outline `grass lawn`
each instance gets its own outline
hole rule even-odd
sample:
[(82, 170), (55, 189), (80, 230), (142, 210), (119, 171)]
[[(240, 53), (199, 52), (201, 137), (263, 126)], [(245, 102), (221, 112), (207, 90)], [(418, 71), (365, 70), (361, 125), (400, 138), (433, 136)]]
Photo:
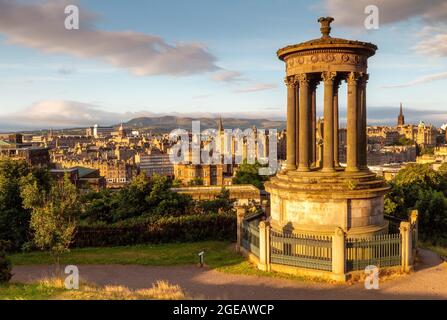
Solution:
[(420, 247), (430, 250), (436, 253), (440, 256), (446, 258), (447, 256), (447, 248), (446, 246), (434, 245), (432, 243), (426, 242), (421, 242), (419, 243)]
[[(61, 264), (66, 265), (70, 264), (77, 265), (94, 264), (98, 265), (105, 264), (110, 264), (160, 266), (169, 266), (199, 264), (198, 252), (205, 251), (205, 263), (212, 268), (228, 266), (240, 263), (245, 259), (231, 249), (231, 245), (229, 242), (207, 241), (208, 242), (162, 244), (152, 245), (141, 245), (125, 247), (97, 248), (74, 249), (62, 256), (61, 260)], [(16, 254), (9, 257), (13, 265), (45, 265), (54, 263), (51, 257), (47, 252), (30, 252), (32, 253)]]

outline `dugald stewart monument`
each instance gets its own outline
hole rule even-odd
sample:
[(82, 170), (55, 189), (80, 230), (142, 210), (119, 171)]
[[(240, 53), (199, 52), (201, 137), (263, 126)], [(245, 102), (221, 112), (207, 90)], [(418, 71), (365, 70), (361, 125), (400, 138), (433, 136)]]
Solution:
[[(390, 233), (388, 222), (384, 218), (384, 196), (390, 188), (367, 167), (367, 133), (366, 90), (368, 78), (367, 67), (368, 59), (376, 53), (377, 46), (371, 43), (330, 37), (332, 17), (319, 18), (322, 36), (317, 39), (282, 48), (276, 54), (286, 65), (287, 107), (287, 166), (264, 185), (270, 196), (270, 207), (262, 218), (243, 218), (245, 214), (242, 209), (238, 211), (239, 230), (238, 235), (238, 248), (262, 270), (328, 278), (337, 281), (345, 281), (358, 272), (364, 272), (365, 268), (393, 268), (406, 272), (412, 270), (417, 240), (417, 212), (412, 212), (411, 221), (401, 221), (398, 233)], [(339, 159), (339, 97), (342, 93), (347, 95), (347, 165), (341, 165)], [(316, 94), (320, 84), (324, 91), (324, 116), (323, 125), (316, 118)], [(347, 82), (347, 93), (339, 90), (342, 80)]]
[[(328, 17), (317, 20), (321, 23), (321, 38), (282, 48), (278, 52), (278, 57), (286, 63), (287, 106), (287, 169), (280, 173), (267, 184), (266, 188), (271, 195), (271, 223), (273, 227), (290, 229), (295, 232), (310, 232), (316, 234), (332, 234), (335, 227), (340, 227), (350, 235), (366, 236), (386, 232), (388, 228), (383, 216), (384, 204), (384, 195), (388, 189), (381, 180), (377, 179), (375, 174), (370, 172), (366, 164), (366, 149), (367, 145), (366, 126), (366, 110), (367, 64), (368, 58), (374, 55), (377, 49), (374, 44), (331, 37), (331, 22), (335, 19)], [(340, 94), (347, 94), (347, 167), (341, 167), (339, 163), (338, 150), (339, 113), (338, 98)], [(324, 91), (324, 121), (322, 151), (319, 152), (316, 137), (316, 98), (317, 90), (320, 84)], [(341, 81), (347, 81), (348, 92), (338, 92)]]

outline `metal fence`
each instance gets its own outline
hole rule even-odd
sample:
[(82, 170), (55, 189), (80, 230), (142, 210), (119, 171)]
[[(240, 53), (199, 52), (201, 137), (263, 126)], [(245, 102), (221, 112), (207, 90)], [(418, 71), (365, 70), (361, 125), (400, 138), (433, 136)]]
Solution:
[(330, 271), (332, 270), (332, 236), (317, 236), (290, 234), (282, 232), (277, 232), (272, 230), (270, 234), (270, 256), (271, 262), (279, 264), (319, 270)]
[(256, 256), (259, 257), (259, 220), (254, 219), (256, 220), (244, 220), (242, 223), (242, 230), (243, 230), (241, 242), (242, 247)]
[(401, 266), (402, 246), (401, 234), (385, 234), (383, 235), (379, 235), (369, 238), (347, 238), (346, 241), (346, 272), (352, 271), (363, 270), (369, 265), (373, 265), (379, 267)]

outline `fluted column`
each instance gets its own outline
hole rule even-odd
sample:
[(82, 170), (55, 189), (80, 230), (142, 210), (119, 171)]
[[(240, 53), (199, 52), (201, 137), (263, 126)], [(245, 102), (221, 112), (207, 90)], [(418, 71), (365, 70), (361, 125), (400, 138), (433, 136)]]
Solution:
[(295, 150), (296, 168), (298, 167), (299, 155), (299, 147), (300, 149), (299, 142), (299, 92), (299, 84), (298, 79), (295, 75), (294, 79), (295, 83), (295, 128), (296, 126), (295, 139), (296, 148)]
[(287, 143), (287, 151), (286, 170), (292, 170), (296, 169), (296, 89), (296, 84), (293, 77), (286, 77), (285, 81), (287, 88)]
[(333, 109), (334, 103), (334, 81), (336, 76), (336, 72), (323, 72), (322, 76), (324, 83), (324, 121), (323, 158), (323, 171), (327, 172), (331, 172), (335, 171), (334, 166), (334, 113)]
[(337, 79), (334, 84), (333, 108), (334, 118), (334, 164), (335, 168), (340, 166), (339, 155), (339, 107), (338, 94), (340, 83), (341, 82)]
[(348, 85), (347, 118), (347, 164), (346, 171), (350, 171), (352, 172), (359, 171), (358, 156), (358, 141), (359, 143), (358, 134), (358, 77), (359, 77), (358, 73), (352, 72), (348, 75), (347, 81)]
[(363, 74), (359, 80), (359, 141), (359, 155), (358, 153), (359, 161), (359, 169), (367, 169), (367, 121), (366, 98), (366, 91), (367, 81), (369, 77), (368, 74)]
[(310, 132), (310, 110), (309, 87), (309, 78), (307, 74), (301, 74), (298, 76), (299, 82), (299, 162), (298, 171), (310, 171), (309, 159), (310, 160), (309, 154)]
[(311, 126), (310, 124), (311, 132), (310, 134), (311, 136), (310, 153), (311, 157), (310, 161), (312, 165), (316, 165), (317, 154), (316, 137), (316, 90), (318, 85), (318, 81), (315, 81), (310, 84), (311, 106), (311, 116), (310, 114), (311, 122)]

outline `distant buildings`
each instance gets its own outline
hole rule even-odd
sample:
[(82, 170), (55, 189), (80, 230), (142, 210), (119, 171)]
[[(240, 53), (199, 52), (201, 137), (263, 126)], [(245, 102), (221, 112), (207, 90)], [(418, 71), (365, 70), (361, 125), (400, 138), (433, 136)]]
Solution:
[(27, 144), (23, 143), (23, 136), (20, 134), (9, 134), (5, 135), (0, 135), (0, 158), (6, 158), (14, 160), (24, 160), (32, 166), (50, 168), (50, 157), (48, 148), (44, 147), (36, 147), (31, 144)]
[(155, 175), (171, 177), (174, 177), (174, 166), (170, 159), (169, 154), (155, 151), (148, 154), (136, 154), (135, 161), (139, 169), (139, 171), (145, 173), (146, 176), (150, 178)]

